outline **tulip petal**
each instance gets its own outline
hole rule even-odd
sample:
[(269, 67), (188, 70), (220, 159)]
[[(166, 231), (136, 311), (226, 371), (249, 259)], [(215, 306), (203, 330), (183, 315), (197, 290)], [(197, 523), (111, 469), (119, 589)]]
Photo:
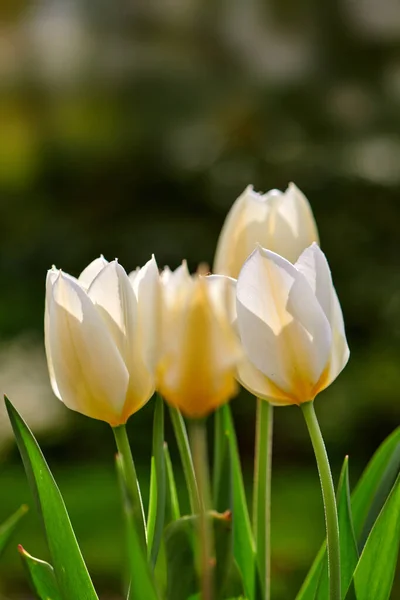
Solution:
[(52, 355), (51, 355), (50, 332), (50, 313), (49, 309), (52, 299), (53, 289), (52, 291), (53, 286), (59, 275), (59, 270), (54, 267), (48, 271), (46, 279), (45, 313), (44, 320), (44, 339), (47, 362), (51, 386), (56, 397), (61, 400), (61, 395), (58, 388), (55, 376)]
[(92, 261), (81, 273), (78, 278), (79, 283), (81, 284), (84, 289), (88, 289), (93, 280), (108, 263), (102, 254), (101, 256)]
[(61, 272), (52, 287), (52, 297), (49, 303), (49, 342), (54, 373), (62, 400), (68, 407), (91, 417), (106, 421), (112, 425), (119, 424), (128, 385), (128, 372), (108, 331), (93, 304), (79, 284)]
[(154, 255), (137, 273), (133, 283), (133, 288), (138, 304), (138, 314), (140, 343), (144, 359), (149, 370), (154, 372), (159, 354), (159, 338), (161, 327), (161, 320), (162, 300), (161, 296), (162, 292), (159, 271)]
[(312, 211), (308, 201), (304, 195), (295, 184), (290, 183), (286, 191), (276, 201), (274, 207), (274, 213), (271, 219), (271, 237), (275, 243), (265, 246), (276, 252), (288, 260), (293, 263), (297, 260), (301, 252), (313, 242), (319, 242), (318, 231)]
[(248, 360), (244, 359), (239, 364), (237, 368), (237, 378), (240, 384), (254, 396), (267, 400), (272, 404), (281, 406), (293, 404), (293, 399), (281, 390)]
[(203, 417), (218, 406), (229, 399), (236, 392), (235, 365), (242, 356), (239, 343), (226, 316), (224, 317), (216, 310), (209, 294), (206, 278), (198, 276), (186, 284), (187, 293), (178, 293), (179, 302), (166, 311), (166, 334), (164, 338), (164, 350), (159, 369), (159, 383), (160, 391), (171, 404), (178, 407), (188, 416), (195, 418)]
[(268, 221), (271, 210), (271, 206), (267, 198), (281, 193), (275, 190), (264, 196), (254, 191), (253, 186), (249, 185), (233, 205), (223, 225), (218, 242), (213, 269), (214, 273), (231, 276), (237, 278), (244, 262), (253, 251), (258, 243), (268, 246), (269, 228)]
[(331, 330), (327, 319), (304, 275), (298, 271), (291, 263), (275, 253), (259, 247), (246, 262), (240, 274), (237, 285), (237, 308), (239, 333), (247, 355), (252, 363), (278, 387), (295, 401), (301, 402), (313, 399), (314, 388), (320, 379), (327, 365), (331, 344)]
[(305, 275), (329, 321), (332, 332), (332, 343), (329, 372), (323, 387), (327, 387), (335, 379), (345, 366), (349, 358), (350, 353), (347, 343), (343, 316), (339, 300), (333, 285), (330, 269), (325, 256), (321, 250), (315, 243), (308, 247), (300, 257), (295, 266), (300, 271)]
[(88, 296), (92, 300), (113, 338), (130, 375), (129, 386), (124, 414), (127, 418), (149, 400), (154, 391), (154, 378), (145, 362), (143, 354), (144, 346), (141, 334), (146, 335), (140, 329), (138, 303), (130, 279), (121, 265), (116, 261), (112, 261), (100, 272), (89, 287)]

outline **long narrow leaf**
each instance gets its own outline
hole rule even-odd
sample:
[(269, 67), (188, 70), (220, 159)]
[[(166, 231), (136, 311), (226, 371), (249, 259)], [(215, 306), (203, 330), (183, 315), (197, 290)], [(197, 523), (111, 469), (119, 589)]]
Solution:
[(228, 440), (230, 455), (232, 479), (233, 505), (233, 540), (234, 556), (238, 565), (244, 584), (245, 593), (249, 600), (253, 600), (259, 594), (258, 585), (258, 577), (256, 577), (256, 564), (255, 549), (242, 474), (235, 431), (229, 405), (223, 405), (222, 410), (224, 422), (224, 427)]
[(54, 571), (51, 565), (44, 561), (35, 558), (29, 554), (19, 545), (19, 551), (32, 588), (40, 600), (61, 600), (61, 596), (58, 587)]
[(400, 474), (378, 518), (375, 523), (367, 540), (354, 575), (355, 588), (357, 600), (388, 600), (390, 596), (395, 573), (400, 541)]
[(8, 519), (0, 526), (0, 555), (1, 555), (20, 521), (23, 516), (27, 513), (28, 509), (27, 505), (23, 505)]
[(136, 530), (132, 507), (129, 494), (126, 485), (126, 481), (122, 457), (119, 453), (116, 457), (116, 464), (118, 477), (120, 485), (126, 528), (130, 582), (128, 600), (159, 600), (157, 589), (145, 551), (140, 539), (138, 531)]
[(153, 429), (153, 444), (152, 463), (153, 467), (151, 471), (149, 514), (147, 526), (148, 534), (148, 546), (150, 559), (153, 566), (155, 566), (160, 546), (164, 526), (166, 494), (166, 480), (164, 454), (164, 407), (162, 398), (157, 394), (154, 416)]
[(214, 418), (214, 444), (213, 467), (213, 483), (212, 487), (213, 497), (213, 506), (217, 511), (222, 512), (232, 508), (231, 489), (231, 473), (229, 451), (228, 438), (225, 429), (223, 413), (223, 409), (219, 408), (215, 413)]
[[(358, 560), (358, 551), (355, 537), (351, 510), (348, 465), (348, 458), (346, 456), (342, 469), (339, 481), (337, 495), (338, 517), (339, 522), (340, 540), (341, 581), (342, 598), (345, 598), (346, 594), (351, 582)], [(329, 596), (328, 558), (325, 551), (322, 570), (316, 598), (318, 600), (326, 600)]]
[(352, 495), (352, 501), (353, 517), (356, 536), (361, 543), (362, 547), (378, 515), (384, 504), (400, 470), (400, 427), (398, 427), (381, 445), (370, 460)]
[(36, 498), (41, 515), (59, 589), (63, 600), (70, 600), (75, 597), (81, 600), (97, 600), (97, 596), (85, 564), (74, 533), (70, 521), (65, 505), (60, 492), (38, 445), (33, 435), (27, 425), (8, 399), (6, 399), (6, 406), (26, 472), (31, 488)]
[(167, 443), (164, 443), (164, 455), (166, 471), (167, 480), (166, 509), (166, 524), (170, 524), (169, 523), (179, 519), (181, 515), (178, 496), (176, 486), (172, 463), (169, 452)]

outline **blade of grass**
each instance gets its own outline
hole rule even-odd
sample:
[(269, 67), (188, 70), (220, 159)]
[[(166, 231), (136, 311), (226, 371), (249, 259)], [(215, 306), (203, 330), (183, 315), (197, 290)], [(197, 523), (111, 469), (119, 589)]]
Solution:
[(81, 553), (61, 494), (39, 447), (32, 433), (18, 412), (6, 397), (6, 406), (25, 468), (29, 483), (36, 499), (42, 519), (58, 585), (63, 600), (70, 600), (75, 597), (81, 600), (98, 600), (97, 596)]
[(164, 446), (164, 454), (166, 470), (167, 480), (167, 494), (166, 511), (169, 516), (166, 519), (167, 523), (178, 520), (181, 515), (178, 496), (176, 486), (172, 463), (169, 452), (167, 443), (165, 441)]
[(170, 406), (169, 409), (170, 415), (180, 455), (189, 496), (190, 507), (192, 514), (195, 514), (198, 506), (199, 500), (198, 490), (194, 468), (186, 427), (182, 416), (179, 410)]
[(231, 480), (230, 482), (231, 471), (229, 457), (229, 453), (228, 440), (225, 429), (222, 409), (220, 408), (215, 412), (214, 419), (214, 445), (213, 468), (213, 505), (216, 510), (220, 512), (231, 509), (232, 504), (231, 493)]
[[(339, 522), (340, 542), (341, 582), (342, 597), (344, 599), (349, 588), (358, 560), (358, 550), (354, 530), (351, 510), (349, 481), (348, 462), (348, 457), (346, 457), (343, 464), (339, 481), (337, 493), (338, 517)], [(316, 596), (316, 600), (326, 600), (329, 596), (328, 562), (326, 553), (325, 551), (321, 576)]]
[(254, 542), (248, 509), (236, 436), (232, 417), (229, 405), (224, 405), (221, 410), (223, 415), (224, 423), (224, 427), (228, 440), (230, 456), (232, 479), (233, 511), (233, 541), (234, 555), (240, 571), (243, 581), (246, 597), (250, 600), (261, 597), (259, 587), (259, 581), (256, 575), (256, 559)]
[(27, 505), (22, 505), (19, 509), (0, 526), (0, 555), (1, 555), (10, 539), (15, 530), (23, 516), (27, 513), (28, 509)]
[(61, 600), (61, 596), (58, 587), (53, 567), (46, 562), (35, 558), (25, 551), (23, 547), (19, 545), (18, 549), (25, 569), (32, 588), (40, 600)]
[(152, 464), (150, 490), (149, 513), (147, 525), (148, 537), (148, 549), (151, 565), (155, 566), (160, 546), (164, 526), (166, 495), (166, 480), (164, 454), (164, 405), (161, 397), (157, 394), (154, 414), (153, 431), (153, 441)]
[(156, 586), (147, 557), (145, 549), (137, 531), (135, 521), (131, 498), (126, 482), (126, 476), (124, 472), (124, 462), (121, 455), (117, 453), (116, 460), (116, 466), (121, 492), (124, 517), (125, 518), (130, 581), (128, 596), (128, 600), (160, 600), (158, 594)]
[(390, 596), (395, 574), (400, 541), (400, 474), (391, 492), (368, 537), (354, 575), (355, 588), (357, 600), (388, 600)]

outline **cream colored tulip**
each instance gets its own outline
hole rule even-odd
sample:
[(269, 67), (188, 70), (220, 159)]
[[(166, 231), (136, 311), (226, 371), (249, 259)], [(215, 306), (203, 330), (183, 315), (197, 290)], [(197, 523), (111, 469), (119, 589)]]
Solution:
[(113, 426), (124, 424), (131, 414), (139, 410), (152, 396), (155, 388), (156, 353), (154, 339), (154, 327), (159, 309), (159, 273), (154, 257), (139, 272), (137, 285), (133, 286), (124, 269), (117, 261), (108, 262), (102, 257), (89, 265), (77, 280), (54, 268), (48, 272), (46, 287), (45, 330), (45, 345), (51, 383), (55, 395), (71, 409), (107, 422)]
[(241, 268), (245, 261), (258, 244), (275, 252), (293, 263), (297, 260), (301, 253), (313, 242), (318, 242), (318, 232), (311, 208), (305, 196), (292, 182), (284, 193), (277, 190), (272, 190), (263, 195), (255, 192), (252, 186), (248, 186), (242, 194), (233, 205), (227, 216), (219, 237), (215, 258), (213, 271), (218, 274), (222, 274), (237, 278)]
[(264, 398), (277, 405), (300, 404), (314, 399), (316, 395), (333, 382), (348, 361), (349, 353), (341, 308), (332, 281), (330, 270), (324, 254), (315, 243), (304, 251), (295, 265), (271, 251), (258, 247), (245, 262), (238, 279), (236, 289), (237, 327), (247, 359), (238, 366), (238, 378), (245, 388), (255, 395)]
[[(226, 285), (226, 281), (210, 282), (208, 278), (197, 275), (190, 276), (185, 263), (180, 268), (173, 272), (166, 270), (161, 274), (163, 289), (163, 320), (161, 350), (158, 372), (158, 389), (168, 403), (178, 408), (187, 416), (193, 418), (202, 418), (233, 397), (238, 389), (235, 378), (236, 366), (242, 355), (239, 342), (220, 300), (224, 295), (223, 289)], [(221, 287), (218, 292), (214, 289), (217, 285)]]

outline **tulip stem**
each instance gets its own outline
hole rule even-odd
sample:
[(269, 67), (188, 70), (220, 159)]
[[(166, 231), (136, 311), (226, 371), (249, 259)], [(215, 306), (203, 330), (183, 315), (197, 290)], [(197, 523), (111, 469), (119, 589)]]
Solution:
[(129, 495), (129, 499), (131, 503), (133, 516), (138, 534), (145, 545), (147, 544), (147, 539), (144, 511), (139, 484), (129, 442), (125, 425), (121, 425), (112, 429), (115, 437), (118, 452), (122, 458), (123, 470), (127, 491)]
[(320, 479), (324, 504), (327, 538), (327, 546), (329, 578), (330, 600), (341, 600), (340, 548), (339, 537), (339, 530), (337, 508), (334, 488), (329, 461), (321, 432), (314, 408), (314, 402), (301, 403), (301, 407), (308, 429), (316, 458)]
[(180, 455), (189, 496), (190, 507), (193, 515), (196, 512), (199, 504), (199, 495), (194, 466), (185, 423), (181, 414), (177, 408), (170, 406), (169, 411)]
[(208, 517), (208, 512), (211, 504), (210, 497), (210, 484), (207, 445), (207, 432), (205, 420), (194, 420), (190, 422), (190, 430), (195, 472), (198, 485), (198, 500), (197, 513), (199, 517), (200, 560), (201, 588), (201, 600), (212, 600), (213, 596), (213, 575), (212, 571), (213, 565), (213, 538), (210, 521)]
[(265, 400), (257, 398), (256, 432), (253, 499), (253, 525), (259, 574), (262, 587), (264, 600), (270, 600), (271, 547), (270, 540), (271, 510), (271, 478), (272, 456), (273, 418), (273, 407)]

